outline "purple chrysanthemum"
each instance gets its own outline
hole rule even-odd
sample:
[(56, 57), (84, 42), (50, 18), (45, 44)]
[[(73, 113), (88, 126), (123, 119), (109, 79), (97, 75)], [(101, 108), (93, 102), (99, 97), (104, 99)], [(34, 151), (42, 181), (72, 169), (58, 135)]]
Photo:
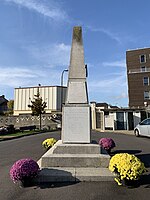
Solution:
[(116, 146), (114, 141), (112, 140), (114, 139), (108, 138), (101, 138), (99, 141), (99, 143), (102, 147), (103, 148), (107, 150), (109, 150), (115, 147)]
[(22, 180), (27, 177), (31, 177), (32, 178), (36, 176), (38, 174), (39, 168), (38, 164), (34, 160), (27, 158), (25, 159), (21, 159), (15, 162), (11, 168), (10, 171), (10, 177), (13, 181), (14, 182), (21, 180)]

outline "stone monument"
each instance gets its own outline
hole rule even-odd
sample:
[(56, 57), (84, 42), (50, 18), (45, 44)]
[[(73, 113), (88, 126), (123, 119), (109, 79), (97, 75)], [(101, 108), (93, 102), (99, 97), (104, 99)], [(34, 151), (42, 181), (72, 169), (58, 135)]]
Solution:
[(82, 31), (81, 27), (74, 27), (73, 31), (73, 35), (71, 51), (70, 61), (67, 93), (65, 105), (63, 106), (62, 121), (62, 142), (65, 143), (90, 143), (90, 127), (91, 129), (90, 122), (90, 107), (88, 103), (88, 99), (87, 84), (86, 80), (87, 68), (85, 67), (84, 60), (84, 53), (82, 37)]
[(39, 161), (39, 166), (43, 169), (40, 174), (39, 182), (51, 182), (74, 181), (101, 181), (108, 177), (107, 180), (110, 178), (112, 181), (112, 175), (107, 169), (109, 162), (110, 156), (106, 154), (102, 154), (99, 144), (92, 144), (90, 140), (91, 121), (90, 116), (90, 107), (88, 103), (88, 97), (86, 77), (86, 68), (84, 62), (84, 54), (82, 36), (82, 27), (74, 27), (73, 31), (73, 35), (70, 61), (68, 82), (67, 95), (65, 103), (63, 107), (62, 114), (62, 133), (61, 138), (50, 150), (45, 153)]

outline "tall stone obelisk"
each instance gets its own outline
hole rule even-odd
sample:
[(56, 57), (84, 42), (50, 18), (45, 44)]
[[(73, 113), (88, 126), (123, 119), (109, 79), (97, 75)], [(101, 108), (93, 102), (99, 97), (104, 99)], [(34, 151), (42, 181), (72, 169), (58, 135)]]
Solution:
[(81, 27), (74, 27), (73, 34), (69, 72), (68, 84), (66, 101), (63, 107), (62, 120), (62, 133), (61, 140), (57, 141), (55, 145), (43, 155), (39, 162), (41, 168), (46, 170), (41, 170), (40, 181), (47, 182), (53, 182), (76, 181), (91, 181), (104, 180), (102, 175), (107, 176), (104, 172), (109, 172), (107, 168), (109, 164), (110, 156), (101, 154), (101, 149), (99, 144), (94, 144), (90, 143), (90, 131), (91, 127), (90, 112), (90, 107), (88, 103), (88, 97), (86, 77), (86, 70), (84, 62), (84, 54), (82, 38), (82, 31)]
[(91, 127), (90, 114), (90, 107), (88, 103), (88, 95), (86, 77), (87, 71), (86, 73), (86, 68), (84, 62), (84, 53), (82, 35), (82, 28), (80, 27), (74, 27), (73, 30), (73, 34), (71, 51), (70, 62), (69, 71), (68, 84), (66, 100), (64, 107), (63, 105), (62, 114), (62, 138), (61, 138), (63, 143), (90, 143), (90, 131)]

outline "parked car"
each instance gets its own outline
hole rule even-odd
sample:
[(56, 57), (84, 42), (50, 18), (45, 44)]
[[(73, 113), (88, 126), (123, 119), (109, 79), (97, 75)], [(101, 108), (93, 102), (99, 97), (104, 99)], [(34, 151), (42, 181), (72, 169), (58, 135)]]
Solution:
[(141, 122), (134, 128), (134, 133), (136, 137), (137, 135), (137, 137), (141, 135), (142, 136), (146, 136), (150, 137), (150, 118), (148, 118), (146, 119)]
[(57, 129), (60, 130), (61, 130), (61, 123), (58, 123), (57, 125)]

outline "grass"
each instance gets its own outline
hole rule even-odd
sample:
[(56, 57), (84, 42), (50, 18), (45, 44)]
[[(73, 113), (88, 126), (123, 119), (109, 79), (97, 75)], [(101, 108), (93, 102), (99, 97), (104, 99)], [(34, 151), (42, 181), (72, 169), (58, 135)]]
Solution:
[(21, 132), (20, 131), (10, 134), (0, 135), (0, 141), (6, 140), (6, 139), (10, 138), (14, 138), (23, 136), (32, 135), (38, 133), (42, 132), (40, 133), (46, 132), (53, 131), (57, 130), (54, 128), (50, 130), (45, 130), (39, 131), (41, 130), (34, 130), (30, 131), (28, 130)]
[(0, 140), (2, 140), (8, 138), (13, 138), (21, 136), (31, 135), (35, 133), (39, 133), (38, 132), (40, 133), (40, 130), (35, 130), (37, 131), (31, 130), (33, 131), (27, 131), (19, 132), (21, 131), (13, 133), (12, 134), (0, 135)]

